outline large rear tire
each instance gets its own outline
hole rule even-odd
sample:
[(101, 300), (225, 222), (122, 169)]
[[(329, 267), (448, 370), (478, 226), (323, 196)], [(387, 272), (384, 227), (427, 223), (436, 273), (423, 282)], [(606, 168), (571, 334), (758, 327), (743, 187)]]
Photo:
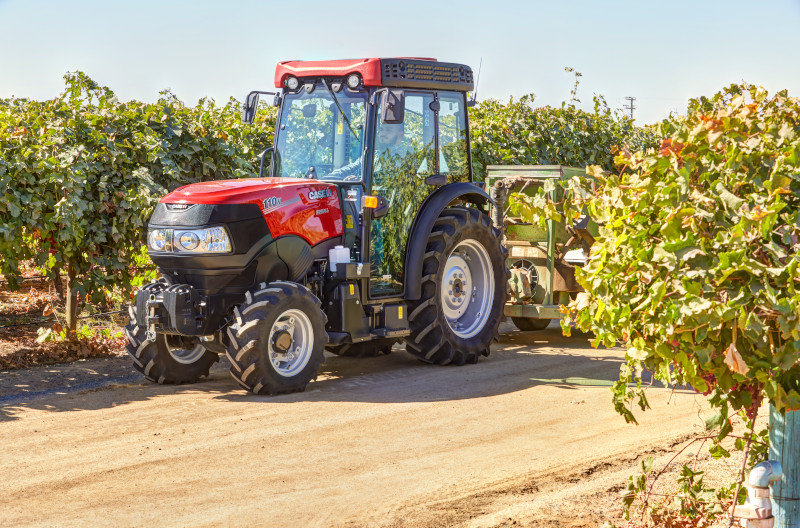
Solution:
[(135, 369), (144, 375), (146, 379), (161, 384), (170, 384), (193, 383), (208, 375), (211, 365), (219, 359), (219, 355), (213, 351), (198, 338), (157, 334), (155, 341), (147, 341), (146, 336), (146, 328), (136, 324), (136, 306), (129, 306), (130, 322), (125, 328), (125, 333), (128, 339), (126, 350), (133, 359)]
[(318, 369), (324, 360), (324, 348), (327, 341), (325, 326), (327, 319), (322, 311), (319, 299), (303, 286), (295, 283), (275, 281), (252, 293), (247, 294), (245, 303), (234, 309), (235, 320), (228, 328), (229, 344), (227, 348), (227, 356), (231, 363), (231, 375), (243, 388), (256, 394), (267, 394), (272, 395), (303, 391), (311, 380), (316, 378)]
[(490, 219), (478, 210), (464, 207), (446, 208), (436, 221), (428, 239), (423, 265), (422, 294), (420, 299), (409, 303), (409, 323), (412, 334), (406, 339), (406, 350), (423, 361), (442, 365), (451, 363), (459, 365), (477, 362), (479, 355), (489, 356), (491, 341), (498, 339), (498, 328), (504, 317), (504, 307), (507, 296), (506, 288), (507, 272), (505, 265), (506, 249), (500, 244), (500, 232), (492, 227)]

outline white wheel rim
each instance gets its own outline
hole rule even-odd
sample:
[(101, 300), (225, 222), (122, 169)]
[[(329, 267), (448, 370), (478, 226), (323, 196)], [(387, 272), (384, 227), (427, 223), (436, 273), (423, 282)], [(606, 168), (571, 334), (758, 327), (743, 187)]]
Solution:
[(192, 348), (174, 347), (169, 344), (169, 340), (167, 338), (166, 343), (167, 349), (172, 358), (179, 363), (188, 365), (196, 362), (205, 354), (205, 348), (199, 343)]
[(461, 338), (470, 338), (477, 334), (484, 326), (488, 318), (495, 291), (493, 268), (487, 251), (483, 245), (476, 240), (468, 239), (459, 243), (447, 258), (440, 288), (440, 298), (442, 309), (450, 329)]
[[(314, 343), (313, 327), (309, 318), (304, 312), (296, 309), (291, 309), (282, 313), (272, 326), (268, 339), (268, 360), (278, 374), (285, 377), (291, 377), (296, 375), (304, 369), (311, 357)], [(291, 343), (287, 351), (283, 352), (273, 347), (273, 341), (275, 334), (284, 331), (288, 332), (291, 337)]]

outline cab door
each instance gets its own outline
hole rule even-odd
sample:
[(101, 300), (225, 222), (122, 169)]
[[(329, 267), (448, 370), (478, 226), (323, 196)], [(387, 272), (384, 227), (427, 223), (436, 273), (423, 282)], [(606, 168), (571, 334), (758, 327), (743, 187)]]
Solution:
[[(381, 218), (372, 220), (370, 224), (370, 259), (371, 265), (370, 298), (398, 296), (403, 293), (405, 251), (412, 224), (421, 204), (434, 188), (425, 183), (425, 178), (436, 173), (436, 95), (432, 93), (405, 91), (405, 115), (402, 125), (391, 125), (382, 123), (380, 118), (376, 119), (376, 129), (373, 151), (370, 194), (385, 197), (389, 204), (388, 213)], [(386, 144), (382, 137), (389, 135), (383, 127), (402, 126), (402, 136), (398, 143)]]

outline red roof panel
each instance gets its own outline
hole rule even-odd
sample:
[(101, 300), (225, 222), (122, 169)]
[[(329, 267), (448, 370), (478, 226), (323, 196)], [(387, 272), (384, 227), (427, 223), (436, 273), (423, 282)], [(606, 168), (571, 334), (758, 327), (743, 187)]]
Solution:
[[(283, 87), (285, 81), (288, 76), (302, 77), (325, 76), (343, 77), (351, 73), (360, 73), (365, 86), (380, 86), (382, 82), (381, 71), (381, 58), (365, 58), (361, 59), (327, 60), (323, 61), (284, 61), (277, 64), (274, 82), (277, 88)], [(435, 59), (425, 58), (416, 58), (420, 60), (428, 60), (435, 61)]]

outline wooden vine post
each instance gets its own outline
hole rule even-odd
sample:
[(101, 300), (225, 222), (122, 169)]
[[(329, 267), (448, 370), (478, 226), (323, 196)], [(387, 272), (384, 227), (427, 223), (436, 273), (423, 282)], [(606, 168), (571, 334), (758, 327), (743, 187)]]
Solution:
[(773, 514), (775, 518), (775, 528), (800, 528), (800, 411), (781, 413), (774, 406), (770, 406), (769, 453), (769, 459), (779, 461), (783, 469), (783, 474), (780, 480), (772, 485), (772, 494)]

